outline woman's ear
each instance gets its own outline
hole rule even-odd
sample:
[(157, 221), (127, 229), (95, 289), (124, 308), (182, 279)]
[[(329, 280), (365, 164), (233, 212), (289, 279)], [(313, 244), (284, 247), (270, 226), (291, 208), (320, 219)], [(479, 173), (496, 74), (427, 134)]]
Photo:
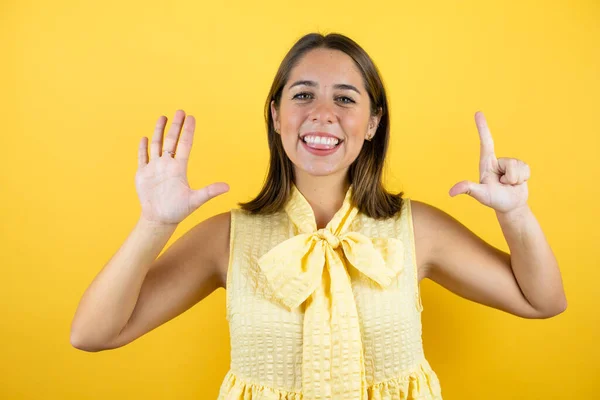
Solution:
[(270, 104), (272, 118), (273, 120), (274, 130), (278, 133), (280, 133), (280, 124), (278, 111), (276, 108), (274, 100), (272, 100)]
[(367, 135), (368, 140), (371, 140), (375, 134), (379, 125), (382, 115), (382, 108), (380, 107), (376, 115), (371, 116), (370, 119), (368, 128)]

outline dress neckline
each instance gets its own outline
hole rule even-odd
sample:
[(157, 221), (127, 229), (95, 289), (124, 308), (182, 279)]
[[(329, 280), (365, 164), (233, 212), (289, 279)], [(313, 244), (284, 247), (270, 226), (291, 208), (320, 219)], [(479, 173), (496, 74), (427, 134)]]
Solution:
[[(300, 233), (312, 233), (318, 231), (315, 214), (309, 202), (292, 181), (290, 196), (284, 208), (286, 213), (298, 229)], [(352, 197), (353, 187), (351, 184), (346, 192), (342, 205), (323, 229), (328, 230), (335, 235), (341, 234), (348, 229), (350, 223), (358, 212), (358, 209), (352, 205)]]

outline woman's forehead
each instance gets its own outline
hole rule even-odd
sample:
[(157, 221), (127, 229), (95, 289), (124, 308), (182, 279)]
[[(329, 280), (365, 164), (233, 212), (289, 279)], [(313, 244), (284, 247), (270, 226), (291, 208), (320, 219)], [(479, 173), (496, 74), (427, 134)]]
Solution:
[(362, 86), (362, 78), (361, 74), (353, 60), (346, 54), (339, 50), (323, 49), (315, 49), (304, 55), (290, 72), (290, 76), (286, 85), (288, 88), (298, 81), (306, 81), (315, 83), (317, 87), (332, 87), (335, 85), (346, 84), (358, 87)]

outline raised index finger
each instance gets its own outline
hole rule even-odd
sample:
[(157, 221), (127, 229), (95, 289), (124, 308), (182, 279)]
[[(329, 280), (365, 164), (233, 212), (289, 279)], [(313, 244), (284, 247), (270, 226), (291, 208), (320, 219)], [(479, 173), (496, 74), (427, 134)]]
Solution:
[(490, 157), (495, 157), (494, 144), (493, 139), (490, 132), (485, 118), (482, 112), (479, 111), (475, 113), (475, 120), (479, 134), (480, 140), (480, 160), (482, 161), (486, 160)]

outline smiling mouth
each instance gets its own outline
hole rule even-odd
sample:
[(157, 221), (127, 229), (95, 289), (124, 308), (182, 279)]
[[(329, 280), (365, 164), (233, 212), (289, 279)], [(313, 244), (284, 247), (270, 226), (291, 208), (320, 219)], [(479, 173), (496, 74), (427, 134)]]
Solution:
[(299, 138), (307, 147), (317, 150), (328, 150), (333, 149), (339, 146), (344, 140), (332, 137), (324, 137), (317, 136), (307, 135)]

